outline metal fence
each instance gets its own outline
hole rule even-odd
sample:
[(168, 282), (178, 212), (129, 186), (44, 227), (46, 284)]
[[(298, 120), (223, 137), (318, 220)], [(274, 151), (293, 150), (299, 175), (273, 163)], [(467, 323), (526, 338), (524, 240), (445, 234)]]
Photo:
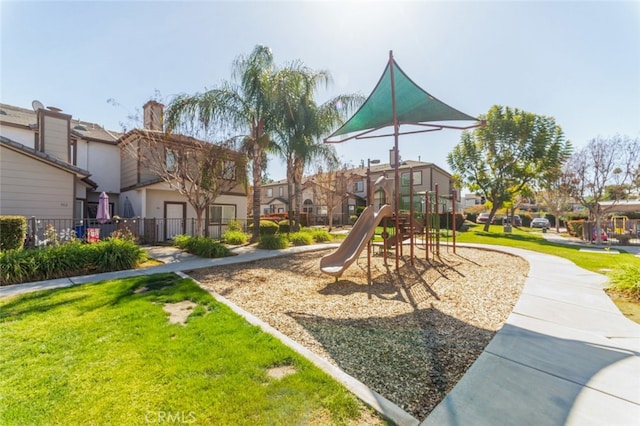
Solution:
[[(75, 238), (87, 241), (96, 241), (114, 236), (131, 235), (142, 244), (156, 244), (171, 240), (174, 236), (183, 234), (194, 236), (198, 235), (198, 221), (194, 218), (183, 219), (179, 218), (138, 218), (116, 219), (101, 222), (96, 219), (49, 219), (33, 217), (27, 220), (27, 233), (26, 246), (31, 247), (42, 247), (70, 241)], [(223, 234), (227, 229), (227, 223), (206, 223), (203, 219), (200, 223), (203, 235), (215, 239), (221, 239)], [(238, 220), (243, 230), (247, 229), (246, 220)]]
[[(602, 239), (606, 238), (606, 242), (613, 245), (640, 245), (640, 219), (626, 219), (623, 223), (612, 220), (603, 220), (601, 224), (601, 230), (603, 234)], [(593, 221), (585, 221), (583, 224), (583, 234), (581, 238), (586, 241), (592, 241), (596, 239), (596, 223)]]

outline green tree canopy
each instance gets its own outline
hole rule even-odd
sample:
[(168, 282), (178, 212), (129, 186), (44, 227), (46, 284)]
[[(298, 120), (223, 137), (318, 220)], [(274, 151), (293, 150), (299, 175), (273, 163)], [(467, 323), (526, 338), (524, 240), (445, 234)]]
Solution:
[(469, 132), (463, 132), (460, 142), (447, 157), (448, 164), (464, 185), (472, 191), (482, 194), (491, 205), (490, 219), (485, 226), (486, 232), (496, 212), (525, 189), (548, 177), (549, 172), (558, 170), (571, 153), (571, 143), (565, 140), (561, 127), (555, 123), (555, 118), (538, 115), (514, 108), (495, 105), (491, 108), (485, 116), (479, 117), (486, 120), (486, 125)]

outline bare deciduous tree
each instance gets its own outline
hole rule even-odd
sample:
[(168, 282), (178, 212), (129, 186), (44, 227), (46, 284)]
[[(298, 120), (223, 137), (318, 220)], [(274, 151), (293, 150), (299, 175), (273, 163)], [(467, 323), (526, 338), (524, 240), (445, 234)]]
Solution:
[(329, 230), (331, 230), (333, 225), (333, 213), (346, 199), (353, 195), (352, 189), (358, 177), (349, 170), (347, 165), (342, 165), (339, 167), (329, 168), (325, 171), (319, 166), (318, 173), (308, 179), (307, 184), (312, 186), (317, 204), (325, 205), (327, 208)]
[(203, 217), (206, 210), (219, 196), (226, 192), (243, 187), (246, 183), (246, 158), (230, 148), (230, 143), (214, 144), (187, 136), (171, 134), (160, 131), (135, 129), (124, 135), (121, 145), (122, 155), (136, 161), (139, 165), (140, 175), (139, 183), (165, 182), (174, 190), (185, 197), (196, 213), (197, 221), (196, 234), (203, 236)]
[(573, 197), (589, 210), (596, 223), (596, 242), (601, 243), (601, 219), (609, 212), (615, 209), (615, 199), (612, 206), (604, 208), (599, 203), (607, 199), (607, 186), (613, 183), (621, 185), (632, 182), (637, 172), (640, 155), (640, 143), (638, 138), (634, 139), (617, 135), (607, 138), (598, 137), (593, 139), (583, 148), (574, 154), (567, 163), (567, 176)]

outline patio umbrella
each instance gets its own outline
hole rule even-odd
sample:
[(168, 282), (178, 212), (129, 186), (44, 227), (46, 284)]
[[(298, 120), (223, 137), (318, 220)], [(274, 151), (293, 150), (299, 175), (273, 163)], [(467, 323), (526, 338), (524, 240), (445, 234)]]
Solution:
[(131, 218), (135, 216), (135, 213), (132, 205), (128, 197), (125, 197), (125, 199), (123, 209), (123, 217), (126, 218)]
[(110, 220), (109, 207), (109, 199), (108, 195), (104, 192), (102, 192), (99, 197), (98, 212), (97, 210), (96, 218), (100, 224), (103, 224)]

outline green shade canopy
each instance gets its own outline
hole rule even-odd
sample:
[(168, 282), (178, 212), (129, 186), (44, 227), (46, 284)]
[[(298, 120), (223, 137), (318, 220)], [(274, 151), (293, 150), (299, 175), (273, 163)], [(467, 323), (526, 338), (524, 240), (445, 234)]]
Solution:
[[(385, 127), (394, 125), (392, 89), (395, 86), (396, 110), (397, 119), (399, 125), (407, 124), (411, 125), (426, 126), (431, 130), (439, 130), (443, 128), (456, 128), (463, 129), (469, 127), (460, 127), (436, 125), (427, 123), (443, 121), (468, 120), (476, 121), (477, 119), (455, 109), (435, 98), (412, 81), (400, 68), (391, 57), (381, 78), (371, 94), (355, 114), (341, 127), (325, 140), (326, 143), (342, 142)], [(339, 140), (329, 140), (335, 137), (349, 134), (362, 131), (364, 133)]]

